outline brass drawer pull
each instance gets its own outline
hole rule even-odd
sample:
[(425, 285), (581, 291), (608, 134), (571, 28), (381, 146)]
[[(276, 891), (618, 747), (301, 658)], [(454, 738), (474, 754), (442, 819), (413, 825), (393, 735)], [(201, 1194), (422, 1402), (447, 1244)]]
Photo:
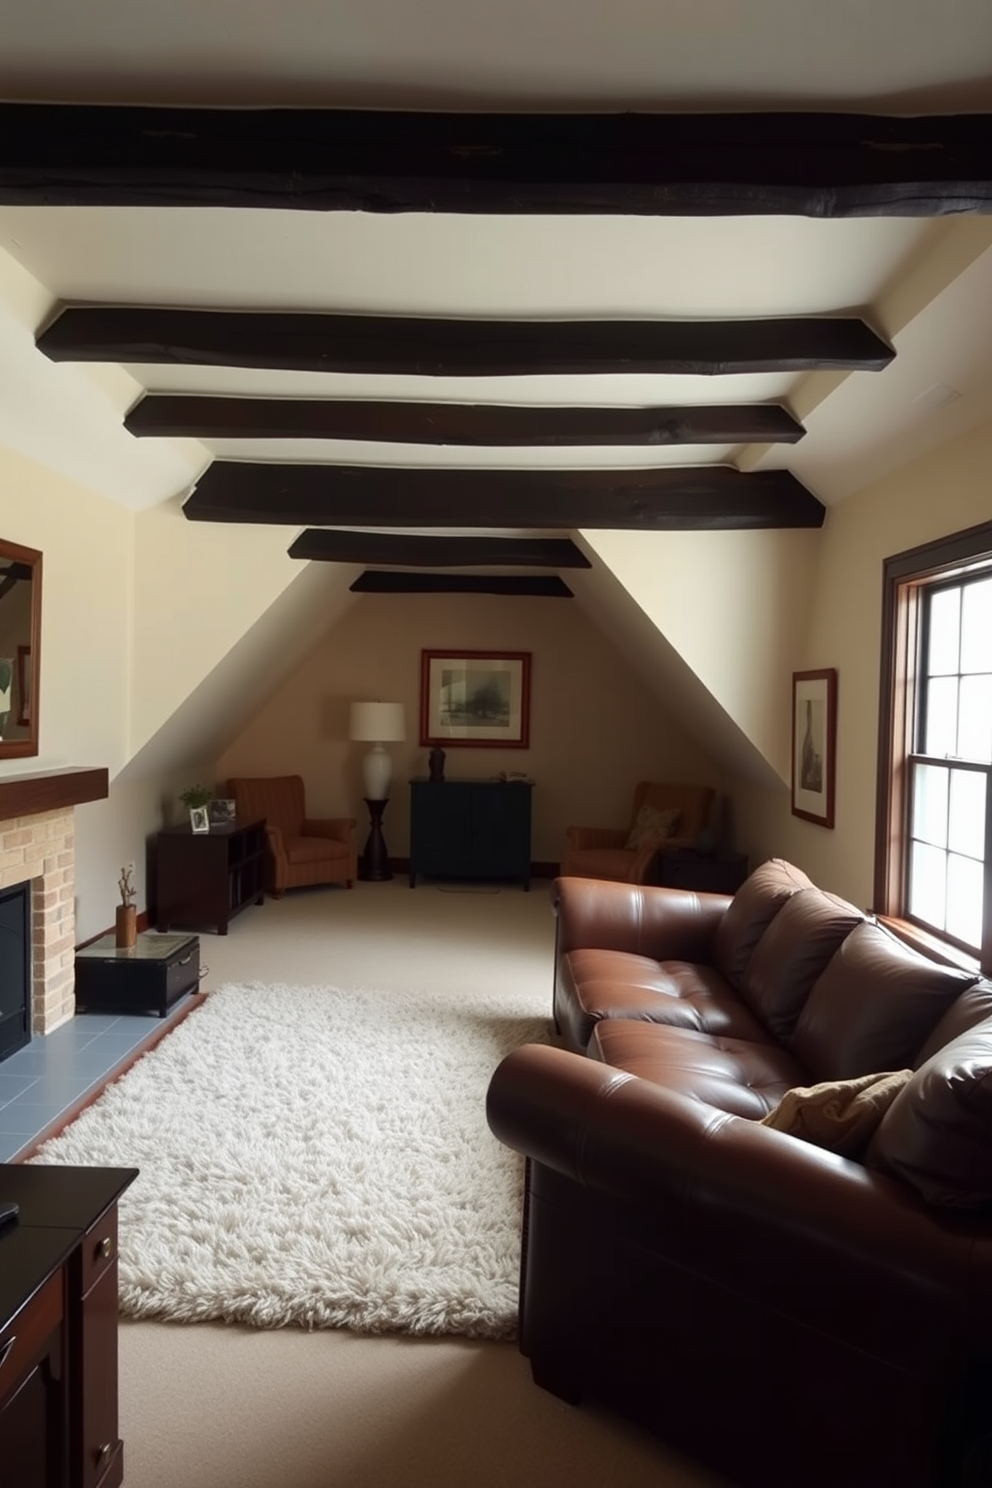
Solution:
[(193, 954), (191, 951), (186, 957), (176, 963), (180, 967), (188, 965), (191, 960), (192, 960)]
[(16, 1341), (16, 1335), (11, 1335), (7, 1341), (3, 1345), (0, 1349), (0, 1369), (6, 1361)]
[(110, 1236), (105, 1236), (98, 1244), (96, 1248), (96, 1255), (103, 1259), (107, 1259), (113, 1256), (114, 1252), (114, 1239)]

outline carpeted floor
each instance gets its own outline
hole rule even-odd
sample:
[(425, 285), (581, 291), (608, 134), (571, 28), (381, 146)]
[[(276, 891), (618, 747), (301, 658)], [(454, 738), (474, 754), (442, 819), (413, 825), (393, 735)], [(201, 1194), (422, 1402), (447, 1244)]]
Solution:
[(121, 1200), (120, 1301), (125, 1315), (191, 1322), (220, 1319), (269, 1328), (287, 1325), (505, 1338), (515, 1333), (523, 1161), (493, 1138), (485, 1121), (485, 1094), (492, 1071), (504, 1055), (521, 1043), (547, 1041), (546, 999), (509, 988), (497, 995), (468, 985), (458, 1005), (431, 993), (251, 983), (222, 987), (61, 1134), (41, 1147), (34, 1162), (139, 1167), (140, 1175)]
[[(125, 1488), (446, 1488), (728, 1488), (721, 1480), (592, 1402), (573, 1409), (532, 1383), (528, 1364), (513, 1342), (451, 1336), (371, 1335), (344, 1329), (261, 1329), (219, 1322), (188, 1325), (123, 1318), (120, 1327), (120, 1428), (124, 1443)], [(522, 994), (550, 1012), (554, 926), (545, 885), (487, 895), (444, 894), (422, 884), (414, 892), (400, 879), (342, 890), (300, 891), (252, 909), (232, 922), (229, 936), (201, 936), (201, 961), (210, 967), (207, 989), (227, 981), (389, 987), (408, 997), (442, 996), (453, 1009), (462, 1005), (467, 989), (493, 996)]]

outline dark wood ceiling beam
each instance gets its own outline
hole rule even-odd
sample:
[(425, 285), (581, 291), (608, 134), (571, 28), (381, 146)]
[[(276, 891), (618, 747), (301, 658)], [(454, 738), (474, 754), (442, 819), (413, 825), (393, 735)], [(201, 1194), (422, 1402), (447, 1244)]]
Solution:
[(354, 592), (379, 594), (414, 593), (446, 593), (563, 598), (573, 598), (572, 592), (559, 576), (512, 576), (415, 573), (408, 574), (367, 570), (348, 587)]
[(992, 211), (992, 116), (985, 114), (908, 117), (840, 113), (594, 114), (468, 114), (360, 110), (177, 108), (31, 103), (0, 104), (0, 203), (27, 205), (266, 207), (340, 211), (535, 214), (709, 215), (786, 214), (824, 218), (879, 215), (922, 216)]
[(422, 568), (500, 566), (588, 569), (592, 564), (570, 538), (516, 538), (504, 536), (469, 537), (456, 535), (444, 536), (316, 529), (308, 529), (297, 537), (288, 550), (289, 556), (296, 559), (361, 564), (381, 564)]
[(247, 439), (336, 439), (476, 447), (613, 446), (797, 442), (806, 431), (785, 407), (778, 404), (638, 407), (561, 407), (336, 399), (263, 398), (192, 395), (145, 394), (126, 416), (125, 427), (135, 436)]
[(738, 320), (503, 320), (90, 306), (65, 308), (37, 339), (38, 348), (53, 361), (177, 364), (364, 374), (455, 376), (569, 375), (616, 373), (706, 375), (821, 370), (882, 370), (895, 353), (863, 320), (853, 317), (790, 317)]
[(182, 509), (189, 520), (360, 527), (397, 527), (691, 530), (799, 527), (820, 527), (824, 516), (824, 506), (786, 470), (744, 472), (725, 466), (621, 470), (477, 470), (454, 468), (363, 467), (215, 461), (204, 473)]

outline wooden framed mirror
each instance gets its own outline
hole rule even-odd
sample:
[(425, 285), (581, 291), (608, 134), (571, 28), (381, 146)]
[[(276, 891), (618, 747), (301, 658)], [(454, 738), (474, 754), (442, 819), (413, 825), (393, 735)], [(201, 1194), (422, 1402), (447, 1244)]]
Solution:
[(39, 727), (42, 556), (41, 551), (0, 540), (0, 759), (38, 755)]

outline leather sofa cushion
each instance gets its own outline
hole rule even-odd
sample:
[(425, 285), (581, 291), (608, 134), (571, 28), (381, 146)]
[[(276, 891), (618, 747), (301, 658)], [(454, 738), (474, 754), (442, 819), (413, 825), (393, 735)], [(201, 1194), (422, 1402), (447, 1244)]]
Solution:
[(930, 1204), (957, 1209), (984, 1209), (992, 1207), (992, 1034), (992, 1019), (960, 1035), (921, 1066), (890, 1107), (865, 1153), (865, 1166), (908, 1182)]
[(878, 1071), (892, 1071), (914, 1064), (920, 1047), (953, 1001), (978, 978), (976, 974), (939, 965), (911, 949), (878, 924), (865, 922), (856, 926), (839, 947), (812, 988), (790, 1040), (791, 1049), (819, 1080), (844, 1080)]
[(604, 1019), (631, 1019), (767, 1041), (766, 1031), (714, 967), (675, 960), (658, 961), (632, 953), (588, 948), (574, 950), (563, 957), (559, 975), (569, 995), (559, 1000), (560, 1015), (568, 1024), (562, 1031), (569, 1046), (583, 1052), (597, 1023)]
[(786, 900), (762, 936), (750, 960), (741, 989), (742, 997), (774, 1036), (782, 1042), (788, 1041), (813, 985), (843, 941), (866, 916), (841, 898), (812, 887), (799, 889)]
[(737, 891), (718, 928), (714, 944), (713, 962), (733, 987), (740, 988), (748, 965), (759, 941), (769, 925), (789, 898), (800, 889), (812, 886), (812, 882), (803, 871), (781, 859), (772, 858), (754, 870)]
[(662, 1086), (668, 1090), (738, 1116), (759, 1120), (776, 1107), (790, 1087), (807, 1082), (807, 1075), (791, 1054), (771, 1043), (718, 1037), (687, 1029), (609, 1019), (595, 1027), (588, 1053), (612, 1067)]

